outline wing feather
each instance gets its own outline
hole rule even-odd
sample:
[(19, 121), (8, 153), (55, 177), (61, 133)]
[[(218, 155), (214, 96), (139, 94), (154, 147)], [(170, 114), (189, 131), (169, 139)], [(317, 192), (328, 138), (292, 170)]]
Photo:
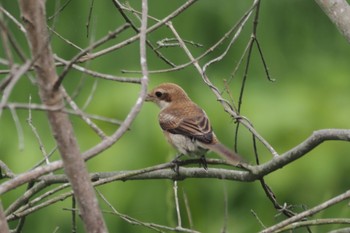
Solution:
[(187, 136), (192, 139), (198, 140), (203, 143), (207, 144), (213, 142), (213, 135), (212, 128), (208, 119), (204, 111), (201, 110), (200, 114), (195, 114), (194, 116), (190, 116), (184, 117), (185, 114), (180, 117), (176, 116), (176, 115), (164, 112), (160, 114), (159, 119), (160, 125), (162, 129), (171, 133), (176, 134), (181, 134)]

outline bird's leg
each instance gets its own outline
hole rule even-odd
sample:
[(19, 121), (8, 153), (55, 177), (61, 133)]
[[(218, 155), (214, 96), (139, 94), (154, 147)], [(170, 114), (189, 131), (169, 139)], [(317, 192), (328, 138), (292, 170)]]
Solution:
[(176, 157), (170, 162), (174, 164), (173, 170), (178, 174), (179, 172), (179, 167), (180, 157), (181, 157), (184, 155), (181, 153), (177, 154)]
[(179, 153), (178, 153), (174, 159), (173, 158), (172, 162), (178, 162), (180, 157), (181, 157), (185, 154)]
[(199, 162), (200, 168), (202, 166), (207, 172), (208, 166), (205, 155), (202, 155), (200, 158), (200, 164)]

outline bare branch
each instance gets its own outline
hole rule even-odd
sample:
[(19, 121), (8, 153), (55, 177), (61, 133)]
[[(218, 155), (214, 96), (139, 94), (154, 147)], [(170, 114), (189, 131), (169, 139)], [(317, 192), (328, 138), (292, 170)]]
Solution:
[[(44, 0), (20, 0), (24, 24), (0, 5), (0, 26), (3, 51), (0, 66), (4, 67), (0, 72), (3, 76), (0, 82), (0, 115), (6, 109), (12, 115), (21, 143), (24, 139), (20, 123), (24, 119), (18, 110), (22, 109), (29, 110), (28, 122), (45, 158), (39, 158), (36, 164), (28, 171), (16, 174), (11, 171), (19, 168), (7, 166), (7, 161), (0, 161), (0, 195), (6, 195), (11, 190), (27, 184), (27, 188), (10, 203), (7, 202), (5, 213), (0, 207), (0, 232), (9, 230), (5, 221), (12, 221), (13, 232), (24, 230), (24, 220), (29, 216), (68, 198), (73, 198), (73, 205), (68, 210), (72, 217), (72, 231), (74, 231), (80, 214), (87, 231), (107, 231), (95, 194), (96, 190), (111, 210), (103, 212), (119, 217), (128, 224), (136, 225), (158, 232), (194, 232), (189, 199), (183, 191), (184, 206), (180, 202), (178, 186), (183, 179), (208, 179), (247, 182), (260, 181), (266, 196), (265, 201), (271, 201), (277, 213), (286, 215), (289, 219), (267, 228), (253, 211), (262, 229), (278, 232), (303, 227), (325, 224), (348, 224), (350, 219), (314, 219), (309, 216), (318, 211), (323, 211), (341, 199), (350, 199), (348, 191), (332, 203), (332, 199), (300, 214), (293, 212), (290, 203), (279, 203), (278, 193), (274, 193), (264, 180), (266, 176), (304, 156), (323, 142), (330, 140), (350, 141), (350, 130), (330, 129), (316, 131), (298, 145), (279, 156), (272, 146), (257, 132), (250, 120), (241, 115), (240, 111), (245, 83), (251, 72), (255, 54), (263, 67), (268, 80), (272, 81), (263, 52), (265, 48), (257, 39), (260, 0), (251, 1), (248, 6), (217, 40), (202, 51), (194, 47), (199, 46), (196, 40), (186, 35), (186, 40), (182, 38), (181, 33), (187, 33), (179, 22), (183, 22), (180, 16), (197, 0), (187, 0), (164, 15), (164, 11), (158, 16), (149, 16), (147, 0), (142, 0), (142, 8), (138, 5), (134, 8), (127, 3), (117, 0), (112, 0), (118, 10), (113, 9), (119, 21), (115, 21), (117, 30), (111, 34), (106, 33), (97, 41), (84, 48), (76, 36), (72, 40), (65, 38), (58, 23), (57, 31), (46, 26)], [(256, 163), (234, 167), (220, 159), (206, 159), (209, 166), (208, 171), (197, 167), (198, 159), (189, 159), (178, 162), (179, 169), (174, 172), (174, 163), (170, 162), (132, 170), (121, 170), (109, 172), (88, 173), (84, 162), (106, 150), (119, 141), (129, 129), (142, 108), (149, 82), (149, 74), (176, 71), (191, 66), (195, 68), (201, 79), (211, 90), (223, 108), (237, 123), (237, 140), (239, 127), (244, 126), (251, 134)], [(175, 202), (172, 211), (177, 214), (177, 221), (173, 227), (139, 220), (129, 215), (118, 212), (106, 198), (94, 188), (113, 182), (129, 181), (138, 185), (134, 180), (172, 180)], [(101, 82), (117, 85), (121, 82), (140, 84), (140, 89), (137, 95), (128, 97), (137, 99), (124, 119), (117, 120), (104, 117), (95, 112), (88, 114), (85, 108), (90, 102), (98, 100), (99, 89), (103, 86)], [(124, 68), (125, 72), (136, 72), (135, 77), (120, 77), (81, 66), (79, 63), (104, 55), (120, 48), (133, 52), (134, 47), (128, 44), (139, 41), (139, 56), (129, 58), (139, 60), (139, 70), (133, 71), (131, 66)], [(241, 83), (241, 93), (237, 106), (230, 85), (231, 80), (224, 80), (224, 88), (219, 90), (215, 83), (220, 81), (209, 76), (207, 72), (216, 65), (228, 59), (233, 50), (240, 49), (240, 44), (236, 44), (241, 38), (246, 45), (232, 70), (232, 78), (243, 68), (243, 79)], [(69, 114), (79, 116), (102, 140), (82, 153), (78, 146), (72, 123), (68, 119)], [(47, 146), (43, 142), (30, 119), (36, 120), (34, 111), (46, 111), (56, 144), (50, 152), (46, 152)], [(21, 96), (14, 92), (23, 89), (22, 84), (28, 81), (20, 79), (23, 74), (27, 76), (33, 85), (39, 87), (42, 103), (21, 103)], [(72, 48), (78, 51), (74, 57), (66, 60), (52, 54), (50, 36), (56, 37), (63, 41), (65, 48)], [(84, 76), (73, 94), (67, 94), (61, 82), (73, 68)], [(221, 232), (228, 232), (232, 207), (225, 187), (223, 204)], [(118, 30), (122, 31), (130, 25), (133, 31), (128, 30), (124, 37), (106, 49), (89, 54), (96, 47), (114, 37)], [(165, 48), (177, 46), (176, 50), (184, 53), (186, 57), (179, 65), (174, 64), (159, 52), (173, 52)], [(347, 15), (343, 15), (341, 3), (345, 4), (344, 0), (325, 1), (317, 0), (320, 5), (335, 3), (328, 10), (340, 18), (346, 19)], [(100, 120), (119, 125), (109, 137), (92, 119)], [(274, 157), (261, 165), (259, 160), (257, 139)], [(166, 69), (150, 71), (148, 63), (156, 56), (171, 67)], [(57, 3), (53, 16), (49, 18), (61, 21), (61, 16), (56, 18), (72, 0), (65, 0), (61, 8)], [(92, 13), (97, 2), (91, 0), (87, 25), (88, 34), (94, 16)], [(75, 103), (74, 99), (83, 89), (89, 93), (85, 101)], [(63, 160), (49, 161), (50, 156), (58, 149)], [(186, 208), (188, 221), (184, 221), (181, 215), (182, 207)], [(171, 33), (171, 36), (157, 33), (158, 28)], [(90, 90), (85, 85), (87, 80), (95, 82)], [(27, 37), (27, 44), (22, 40), (17, 42), (18, 35)], [(66, 174), (54, 174), (57, 169), (64, 169)], [(33, 55), (27, 59), (28, 44)], [(56, 69), (63, 71), (59, 78), (56, 73)], [(255, 44), (258, 52), (253, 54)], [(72, 80), (65, 80), (69, 86)], [(8, 229), (1, 229), (4, 223)], [(120, 22), (121, 17), (127, 24)], [(100, 65), (94, 62), (93, 67)], [(228, 94), (229, 100), (223, 97)], [(254, 161), (253, 156), (248, 159)]]
[[(73, 68), (79, 71), (92, 76), (93, 77), (109, 80), (114, 81), (120, 82), (139, 83), (141, 82), (139, 78), (138, 78), (118, 77), (113, 75), (100, 73), (98, 72), (87, 69), (81, 66), (79, 66), (75, 64), (73, 64), (72, 67)], [(69, 62), (55, 55), (55, 59), (60, 62), (64, 64), (64, 65), (68, 65), (69, 63)]]
[(329, 140), (333, 140), (350, 141), (350, 130), (342, 129), (326, 129), (322, 130), (314, 131), (311, 136), (301, 143), (292, 149), (275, 158), (264, 164), (252, 168), (252, 172), (255, 174), (259, 174), (259, 176), (263, 176), (288, 164), (303, 156), (323, 142)]
[(91, 121), (91, 120), (78, 106), (72, 99), (68, 94), (64, 88), (62, 86), (62, 92), (65, 99), (69, 104), (76, 114), (77, 113), (80, 117), (80, 118), (84, 120), (86, 124), (90, 126), (90, 128), (94, 130), (97, 135), (102, 139), (106, 139), (107, 136), (105, 134), (95, 123)]
[(10, 20), (11, 18), (11, 21), (13, 21), (23, 33), (26, 33), (26, 31), (22, 24), (12, 15), (5, 9), (1, 6), (0, 7), (0, 11), (6, 15)]
[[(190, 178), (209, 178), (224, 179), (250, 182), (256, 180), (265, 175), (287, 164), (285, 160), (291, 162), (300, 157), (300, 151), (307, 153), (322, 142), (328, 140), (341, 140), (350, 141), (350, 130), (324, 130), (316, 132), (306, 140), (298, 146), (291, 150), (265, 164), (258, 166), (253, 166), (249, 167), (253, 173), (243, 171), (231, 170), (219, 168), (209, 168), (207, 171), (201, 168), (188, 168), (180, 167), (178, 173), (171, 169), (175, 165), (172, 163), (166, 163), (139, 170), (131, 171), (123, 171), (108, 173), (98, 173), (90, 175), (92, 180), (97, 180), (92, 184), (99, 185), (118, 180), (132, 180), (155, 179), (163, 179), (180, 180)], [(61, 175), (48, 175), (42, 178), (45, 184), (64, 183), (68, 181), (66, 177)], [(19, 217), (30, 213), (55, 202), (51, 199), (48, 203), (39, 205), (23, 212), (22, 214), (18, 213), (10, 219)], [(219, 164), (223, 162), (219, 160), (208, 159), (208, 164)], [(186, 161), (181, 161), (182, 165), (192, 162), (198, 163), (198, 160), (184, 160)], [(275, 163), (280, 165), (280, 167), (274, 167), (271, 169), (269, 167), (274, 165)], [(70, 192), (63, 197), (66, 198), (73, 193)], [(61, 200), (63, 196), (59, 198), (53, 198), (57, 201)], [(268, 167), (270, 170), (266, 171), (263, 167)], [(282, 165), (280, 161), (285, 161)], [(28, 205), (33, 207), (33, 204)]]
[(287, 219), (273, 226), (263, 230), (261, 233), (266, 233), (275, 232), (280, 229), (288, 225), (297, 221), (299, 221), (309, 216), (311, 216), (329, 207), (342, 201), (350, 198), (350, 190), (349, 190), (344, 193), (333, 198), (315, 207), (298, 214), (293, 217)]
[(10, 111), (12, 115), (13, 120), (14, 120), (18, 136), (19, 145), (19, 149), (22, 150), (24, 149), (24, 142), (23, 129), (22, 127), (19, 119), (15, 109), (14, 108), (10, 108)]
[(0, 104), (0, 116), (2, 115), (2, 111), (15, 85), (24, 73), (27, 72), (31, 65), (32, 65), (33, 61), (28, 61), (20, 67), (12, 76), (12, 74), (8, 75), (10, 76), (9, 81), (6, 86), (6, 87), (3, 92), (2, 98)]
[(8, 167), (4, 162), (0, 160), (0, 177), (3, 178), (14, 178), (15, 175)]
[[(82, 213), (82, 217), (85, 227), (88, 232), (107, 232), (105, 224), (94, 193), (84, 161), (80, 153), (76, 139), (74, 135), (72, 126), (67, 115), (61, 112), (54, 112), (48, 111), (48, 118), (58, 146), (64, 165), (66, 173), (71, 183)], [(45, 1), (27, 0), (20, 0), (20, 7), (22, 15), (27, 31), (27, 36), (30, 43), (33, 57), (37, 57), (35, 64), (35, 68), (37, 75), (40, 92), (40, 96), (44, 104), (51, 106), (63, 106), (63, 99), (61, 90), (53, 88), (57, 80), (57, 75), (55, 71), (53, 56), (48, 40), (49, 38), (46, 24), (45, 13)]]
[(182, 223), (180, 210), (178, 194), (178, 187), (176, 179), (173, 183), (173, 188), (174, 196), (175, 206), (177, 218), (177, 228), (182, 228)]
[[(321, 225), (338, 224), (344, 224), (349, 225), (350, 223), (350, 219), (348, 218), (329, 218), (327, 219), (321, 219), (309, 220), (297, 222), (290, 224), (287, 226), (278, 230), (274, 231), (274, 233), (285, 232), (289, 230), (294, 230), (298, 228), (309, 226)], [(350, 232), (348, 231), (350, 230), (348, 227), (347, 230), (342, 233)], [(335, 233), (335, 231), (332, 231), (328, 233)]]
[[(28, 115), (27, 122), (36, 138), (38, 142), (40, 150), (42, 153), (44, 157), (46, 164), (49, 164), (49, 160), (48, 155), (45, 149), (44, 145), (38, 132), (37, 131), (36, 127), (33, 125), (32, 118), (32, 113), (31, 109), (29, 109), (29, 113)], [(29, 104), (31, 104), (31, 95), (29, 98)]]
[(58, 88), (61, 84), (64, 78), (73, 64), (78, 61), (78, 59), (85, 55), (93, 49), (101, 45), (109, 40), (114, 38), (119, 34), (125, 30), (130, 26), (129, 24), (125, 24), (123, 25), (112, 32), (111, 31), (108, 35), (97, 41), (88, 47), (77, 54), (64, 68), (64, 69), (58, 78), (58, 79), (54, 85), (54, 90), (57, 90)]
[(9, 32), (8, 29), (5, 24), (1, 19), (2, 14), (0, 14), (0, 38), (2, 39), (2, 43), (4, 52), (7, 59), (6, 59), (11, 70), (13, 69), (13, 63), (14, 65), (13, 56), (9, 45), (9, 43), (10, 45), (8, 36)]
[(9, 227), (6, 220), (3, 210), (1, 201), (0, 204), (0, 232), (5, 233), (10, 233)]
[[(128, 17), (124, 12), (123, 10), (127, 8), (123, 7), (121, 3), (117, 0), (113, 0), (113, 2), (116, 7), (120, 13), (127, 23), (129, 23), (134, 31), (137, 33), (139, 33), (139, 30)], [(166, 58), (158, 51), (157, 50), (152, 44), (149, 40), (146, 40), (147, 45), (157, 54), (157, 56), (161, 58), (164, 62), (173, 67), (176, 65), (174, 64)]]
[[(78, 116), (80, 115), (76, 112), (72, 110), (68, 109), (63, 109), (60, 107), (54, 107), (46, 106), (38, 104), (32, 103), (28, 104), (20, 103), (9, 103), (4, 105), (4, 108), (25, 109), (37, 110), (42, 111), (59, 111), (73, 115)], [(103, 117), (103, 116), (85, 113), (84, 114), (91, 119), (98, 120), (118, 125), (122, 124), (123, 123), (119, 120), (111, 118)]]
[[(210, 167), (206, 173), (203, 169), (189, 168), (180, 168), (179, 173), (177, 174), (170, 170), (163, 170), (163, 169), (175, 166), (171, 163), (162, 164), (149, 168), (127, 172), (119, 172), (104, 179), (99, 180), (101, 177), (94, 175), (92, 179), (97, 179), (97, 186), (115, 180), (126, 180), (127, 176), (130, 180), (137, 179), (171, 179), (202, 178), (215, 178), (242, 181), (248, 182), (257, 180), (266, 175), (274, 171), (283, 167), (301, 157), (323, 142), (329, 140), (333, 140), (350, 141), (350, 130), (331, 129), (315, 131), (312, 135), (299, 145), (279, 156), (261, 165), (255, 166), (248, 166), (249, 171), (251, 172), (222, 169), (210, 169)], [(37, 178), (49, 172), (62, 168), (62, 161), (56, 161), (51, 163), (48, 165), (42, 166), (16, 176), (12, 179), (0, 185), (0, 195), (12, 189)], [(94, 152), (102, 148), (102, 146), (96, 149), (92, 149), (84, 153), (83, 156), (87, 159)], [(208, 164), (222, 164), (222, 160), (213, 160), (207, 159)], [(196, 162), (192, 160), (193, 161), (182, 161), (186, 164)], [(66, 181), (58, 181), (62, 183)]]
[(341, 33), (346, 39), (350, 44), (350, 8), (349, 3), (345, 0), (315, 0), (316, 2), (330, 19), (336, 26)]
[[(157, 23), (147, 29), (147, 33), (153, 32), (155, 30), (159, 28), (165, 24), (170, 20), (175, 17), (188, 8), (194, 3), (198, 0), (188, 0), (188, 1), (166, 17)], [(86, 56), (84, 60), (80, 60), (83, 61), (93, 59), (94, 59), (105, 54), (121, 48), (129, 44), (134, 42), (139, 39), (141, 34), (140, 33), (120, 43), (103, 50), (87, 56)]]
[[(205, 73), (206, 66), (202, 69), (197, 60), (193, 56), (182, 39), (169, 21), (167, 24), (172, 31), (182, 47), (186, 54), (190, 59), (195, 67), (202, 77), (203, 81), (206, 83), (216, 96), (218, 101), (222, 104), (226, 112), (227, 112), (236, 119), (248, 129), (258, 140), (262, 142), (265, 146), (272, 154), (275, 158), (278, 154), (269, 143), (256, 131), (252, 125), (246, 118), (239, 116), (237, 112), (235, 112), (233, 108), (229, 103), (229, 102), (222, 97), (218, 88), (214, 86)], [(259, 0), (255, 0), (251, 7), (245, 14), (242, 18), (244, 19), (250, 16), (252, 11), (257, 5), (259, 2)], [(241, 20), (242, 24), (247, 20)], [(242, 30), (238, 30), (237, 33), (239, 34)], [(244, 25), (237, 24), (241, 27)]]

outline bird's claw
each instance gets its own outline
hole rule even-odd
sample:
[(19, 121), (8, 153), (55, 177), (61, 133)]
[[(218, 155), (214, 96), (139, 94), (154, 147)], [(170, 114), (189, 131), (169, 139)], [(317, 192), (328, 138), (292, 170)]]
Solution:
[(173, 165), (172, 170), (178, 174), (179, 174), (179, 169), (181, 160), (179, 158), (184, 154), (178, 154), (171, 162)]
[(199, 166), (202, 167), (207, 171), (208, 170), (208, 166), (205, 156), (204, 155), (200, 157), (200, 161)]

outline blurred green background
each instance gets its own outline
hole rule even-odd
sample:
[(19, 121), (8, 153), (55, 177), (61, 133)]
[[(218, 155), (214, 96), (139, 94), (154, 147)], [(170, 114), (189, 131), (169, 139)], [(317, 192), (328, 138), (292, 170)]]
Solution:
[[(327, 128), (350, 128), (350, 46), (314, 1), (295, 0), (291, 1), (269, 0), (261, 3), (258, 31), (258, 38), (271, 75), (275, 82), (268, 82), (256, 46), (253, 51), (241, 113), (251, 121), (259, 133), (281, 154), (304, 140), (315, 130)], [(283, 219), (274, 209), (258, 182), (246, 183), (205, 179), (189, 179), (179, 182), (179, 193), (186, 192), (192, 214), (194, 229), (203, 232), (220, 232), (225, 220), (224, 195), (227, 190), (228, 218), (227, 232), (258, 232), (262, 227), (252, 213), (253, 210), (267, 227)], [(333, 141), (324, 143), (304, 157), (266, 177), (266, 181), (275, 193), (279, 202), (291, 204), (296, 212), (318, 204), (349, 189), (350, 143)], [(96, 172), (138, 169), (169, 161), (176, 153), (165, 141), (157, 121), (158, 107), (147, 102), (127, 133), (111, 148), (88, 162), (89, 171)], [(98, 188), (117, 210), (142, 221), (174, 226), (176, 222), (172, 193), (172, 182), (167, 180), (115, 182)], [(196, 3), (172, 21), (181, 38), (203, 44), (202, 48), (189, 47), (196, 56), (208, 49), (230, 29), (250, 6), (252, 1), (206, 1)], [(83, 48), (120, 26), (124, 22), (111, 1), (94, 1), (88, 38), (86, 26), (91, 1), (71, 1), (54, 20), (47, 21), (64, 37)], [(192, 66), (175, 72), (150, 75), (150, 89), (162, 82), (173, 82), (181, 85), (188, 93), (192, 99), (205, 109), (220, 140), (233, 148), (235, 125)], [(10, 111), (6, 109), (0, 119), (0, 158), (17, 174), (31, 169), (42, 157), (38, 143), (27, 122), (29, 110), (17, 110), (23, 132), (23, 148)], [(136, 101), (140, 85), (99, 80), (91, 102), (85, 112), (123, 120)], [(122, 49), (105, 55), (82, 65), (90, 69), (121, 76), (140, 77), (140, 73), (124, 74), (121, 70), (140, 70), (139, 59), (139, 46), (137, 42)], [(58, 225), (58, 232), (70, 232), (70, 213), (61, 209), (71, 205), (71, 201), (67, 200), (39, 211), (27, 218), (23, 232), (53, 232)], [(208, 76), (218, 87), (223, 88), (225, 79), (229, 79), (250, 37), (253, 23), (251, 18), (240, 37), (223, 60), (208, 68)], [(90, 94), (96, 79), (72, 70), (64, 80), (64, 86), (72, 94), (83, 81), (83, 86), (75, 100), (82, 107)], [(8, 102), (28, 103), (31, 95), (33, 104), (39, 102), (37, 88), (26, 76), (18, 82)], [(81, 150), (86, 151), (101, 140), (79, 118), (71, 116)], [(32, 120), (45, 146), (46, 151), (51, 151), (55, 145), (44, 113), (32, 111)], [(154, 232), (144, 227), (134, 226), (113, 215), (105, 214), (107, 224), (110, 232)], [(159, 19), (164, 17), (185, 2), (152, 0), (149, 4), (149, 14)], [(251, 135), (241, 126), (238, 141), (238, 151), (249, 161), (254, 162)], [(51, 43), (55, 54), (66, 59), (72, 58), (78, 51), (53, 34)], [(341, 203), (316, 217), (350, 217), (349, 208), (346, 203)], [(177, 65), (188, 61), (182, 50), (178, 48), (162, 48), (161, 52)], [(234, 102), (237, 103), (246, 59), (230, 85)], [(25, 37), (7, 17), (2, 16), (20, 44), (29, 55)], [(159, 60), (152, 51), (148, 49), (148, 62), (150, 70), (169, 68), (164, 62)], [(154, 43), (161, 39), (174, 37), (167, 27), (162, 27), (147, 37)], [(20, 16), (17, 1), (2, 0), (0, 4), (20, 21)], [(24, 191), (23, 187), (2, 195), (4, 209)], [(227, 46), (227, 41), (216, 51), (200, 61), (201, 66), (221, 54)], [(64, 1), (47, 1), (47, 17), (51, 16)], [(119, 37), (110, 41), (99, 49), (113, 45), (134, 34), (131, 29)], [(119, 126), (96, 121), (99, 126), (109, 134), (113, 133)], [(262, 162), (271, 159), (271, 155), (259, 144), (259, 150)], [(338, 226), (315, 227), (313, 232), (324, 232)], [(140, 10), (140, 1), (130, 1), (133, 7)], [(184, 226), (188, 226), (185, 209), (182, 208)], [(108, 206), (101, 201), (102, 210), (109, 210)], [(55, 153), (51, 160), (59, 159), (59, 155)], [(77, 232), (84, 232), (80, 224)], [(4, 52), (0, 49), (0, 56), (4, 58)], [(184, 207), (183, 196), (180, 205)], [(217, 158), (213, 153), (208, 156)]]

